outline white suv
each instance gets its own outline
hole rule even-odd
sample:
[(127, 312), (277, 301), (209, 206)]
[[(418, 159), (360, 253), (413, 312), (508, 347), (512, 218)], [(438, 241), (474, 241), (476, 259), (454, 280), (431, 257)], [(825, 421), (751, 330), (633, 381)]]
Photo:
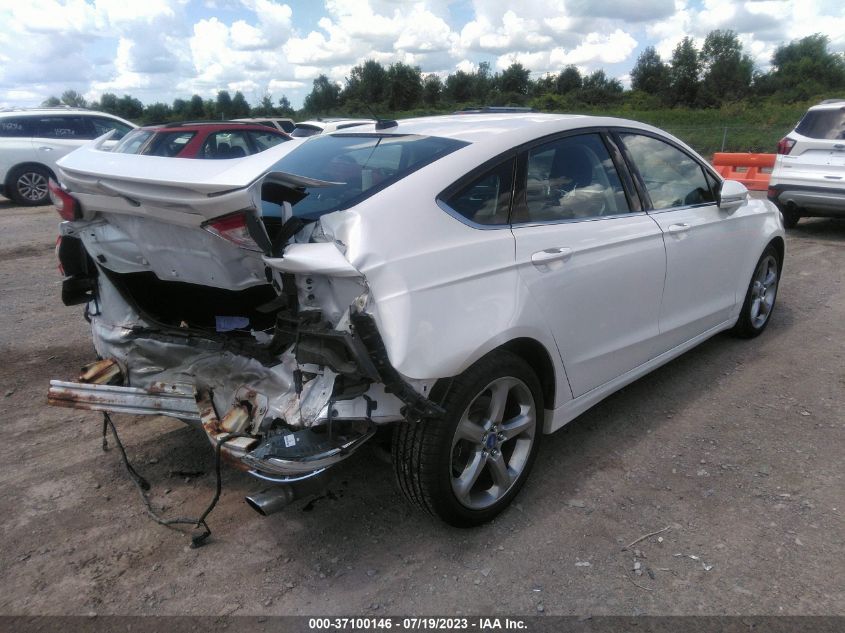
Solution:
[(793, 131), (778, 143), (778, 153), (768, 189), (768, 197), (782, 212), (785, 226), (792, 229), (802, 217), (845, 217), (845, 99), (830, 99), (810, 108)]
[(0, 111), (0, 194), (4, 195), (21, 205), (34, 206), (48, 203), (48, 180), (54, 177), (56, 161), (83, 144), (114, 129), (115, 133), (107, 144), (112, 144), (136, 126), (130, 122), (109, 114), (76, 108), (58, 107), (58, 108), (12, 109)]

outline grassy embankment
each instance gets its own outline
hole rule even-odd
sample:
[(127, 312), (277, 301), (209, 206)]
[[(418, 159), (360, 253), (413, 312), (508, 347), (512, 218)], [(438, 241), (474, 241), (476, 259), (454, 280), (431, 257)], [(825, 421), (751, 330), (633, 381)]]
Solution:
[[(597, 107), (578, 107), (566, 110), (551, 109), (542, 111), (584, 114), (599, 114), (637, 120), (662, 128), (680, 138), (709, 159), (717, 151), (736, 152), (774, 153), (778, 141), (792, 129), (810, 105), (818, 103), (820, 98), (807, 103), (781, 104), (768, 101), (746, 102), (710, 109), (666, 108), (638, 108), (637, 104)], [(443, 114), (447, 112), (421, 109), (408, 112), (399, 112), (384, 116), (399, 118), (432, 114)]]

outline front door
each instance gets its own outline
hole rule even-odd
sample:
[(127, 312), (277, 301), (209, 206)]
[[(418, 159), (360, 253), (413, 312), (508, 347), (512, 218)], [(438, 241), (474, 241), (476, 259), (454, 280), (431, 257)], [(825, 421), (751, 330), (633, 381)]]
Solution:
[(691, 155), (661, 139), (637, 133), (621, 132), (620, 137), (650, 199), (652, 208), (649, 213), (663, 231), (666, 250), (667, 272), (660, 317), (661, 347), (666, 351), (725, 322), (730, 316), (736, 302), (736, 271), (741, 269), (738, 257), (743, 251), (743, 243), (748, 239), (739, 222), (732, 222), (729, 213), (719, 209), (716, 202), (715, 181)]

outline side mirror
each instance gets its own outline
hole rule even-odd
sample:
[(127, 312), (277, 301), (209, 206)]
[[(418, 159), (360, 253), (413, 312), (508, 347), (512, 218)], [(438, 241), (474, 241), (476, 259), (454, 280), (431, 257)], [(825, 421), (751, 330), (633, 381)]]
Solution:
[(745, 185), (737, 181), (731, 180), (725, 180), (722, 184), (718, 198), (718, 208), (723, 211), (730, 212), (734, 211), (744, 204), (745, 204), (748, 198), (748, 190)]

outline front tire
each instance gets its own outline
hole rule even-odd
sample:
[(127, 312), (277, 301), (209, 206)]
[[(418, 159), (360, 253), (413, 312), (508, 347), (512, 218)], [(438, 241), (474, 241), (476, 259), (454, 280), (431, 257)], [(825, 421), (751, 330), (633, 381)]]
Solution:
[(456, 378), (439, 382), (432, 392), (431, 398), (442, 405), (446, 412), (442, 418), (398, 425), (394, 433), (392, 450), (394, 467), (399, 487), (412, 503), (455, 527), (471, 527), (488, 522), (508, 506), (524, 484), (536, 457), (542, 432), (544, 404), (540, 382), (535, 372), (522, 358), (506, 351), (497, 351), (489, 354)]
[(755, 267), (738, 320), (732, 331), (736, 335), (743, 338), (754, 338), (763, 332), (768, 324), (775, 305), (782, 264), (778, 250), (770, 244), (764, 251)]
[(781, 211), (783, 219), (784, 227), (790, 229), (795, 228), (801, 218), (801, 216), (797, 209), (793, 208), (782, 208)]
[(8, 181), (8, 192), (11, 199), (22, 206), (39, 206), (48, 204), (49, 198), (48, 180), (54, 176), (46, 168), (36, 165), (30, 165), (16, 168), (10, 173)]

